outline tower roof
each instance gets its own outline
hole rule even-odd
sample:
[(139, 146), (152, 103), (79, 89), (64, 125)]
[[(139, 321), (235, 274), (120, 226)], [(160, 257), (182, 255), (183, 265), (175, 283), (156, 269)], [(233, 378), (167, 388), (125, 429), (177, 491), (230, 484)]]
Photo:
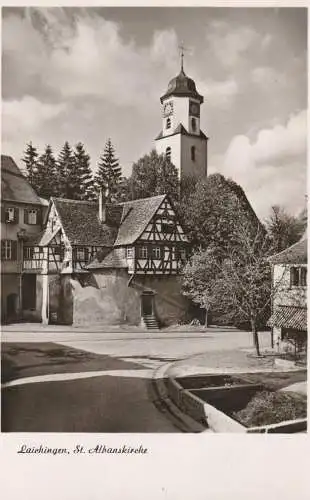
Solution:
[(185, 73), (183, 68), (183, 64), (182, 64), (180, 73), (169, 82), (167, 91), (160, 99), (162, 104), (164, 99), (170, 96), (188, 97), (192, 97), (199, 100), (200, 103), (203, 103), (204, 99), (198, 92), (196, 88), (196, 85), (193, 79), (189, 78)]

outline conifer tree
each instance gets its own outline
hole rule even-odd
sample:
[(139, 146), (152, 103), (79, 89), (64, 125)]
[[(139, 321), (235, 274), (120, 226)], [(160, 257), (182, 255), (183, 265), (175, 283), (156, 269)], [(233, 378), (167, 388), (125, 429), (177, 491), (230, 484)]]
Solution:
[(66, 141), (58, 157), (56, 165), (57, 176), (58, 186), (58, 190), (59, 196), (65, 198), (74, 199), (78, 196), (80, 191), (78, 175), (77, 176), (75, 158), (71, 147), (67, 141)]
[(84, 145), (80, 142), (76, 145), (74, 153), (75, 161), (75, 166), (76, 174), (79, 179), (79, 188), (76, 193), (76, 199), (87, 200), (93, 200), (95, 196), (94, 191), (94, 185), (92, 173), (90, 165), (90, 156), (86, 153)]
[(117, 199), (118, 187), (122, 180), (122, 170), (119, 165), (119, 161), (115, 156), (115, 151), (110, 139), (109, 138), (105, 146), (104, 152), (99, 159), (97, 172), (95, 176), (95, 184), (96, 192), (103, 188), (103, 191), (108, 193), (108, 200), (111, 201)]
[(32, 145), (31, 141), (30, 143), (26, 145), (26, 149), (24, 153), (24, 158), (23, 156), (22, 160), (25, 164), (26, 170), (26, 176), (29, 182), (34, 189), (35, 189), (34, 180), (35, 182), (35, 177), (37, 169), (37, 164), (38, 154), (37, 149)]
[(39, 195), (47, 199), (52, 196), (57, 196), (59, 187), (58, 186), (56, 171), (56, 162), (51, 146), (47, 145), (43, 154), (39, 158), (37, 164), (37, 171), (35, 176), (35, 180), (36, 190)]

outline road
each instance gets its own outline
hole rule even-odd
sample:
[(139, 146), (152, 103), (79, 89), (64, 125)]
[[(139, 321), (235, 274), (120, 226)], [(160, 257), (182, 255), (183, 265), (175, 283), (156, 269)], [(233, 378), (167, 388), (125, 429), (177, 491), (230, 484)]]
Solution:
[[(230, 350), (236, 348), (251, 348), (251, 336), (245, 332), (211, 329), (206, 332), (164, 332), (156, 332), (144, 334), (140, 332), (118, 332), (106, 333), (69, 330), (65, 332), (51, 329), (44, 332), (31, 332), (6, 331), (2, 333), (3, 351), (10, 353), (11, 358), (18, 366), (17, 374), (2, 391), (2, 431), (9, 432), (178, 432), (177, 423), (166, 414), (159, 411), (154, 404), (155, 395), (151, 388), (151, 381), (156, 368), (166, 363), (175, 361), (208, 351)], [(263, 343), (269, 341), (265, 334)]]

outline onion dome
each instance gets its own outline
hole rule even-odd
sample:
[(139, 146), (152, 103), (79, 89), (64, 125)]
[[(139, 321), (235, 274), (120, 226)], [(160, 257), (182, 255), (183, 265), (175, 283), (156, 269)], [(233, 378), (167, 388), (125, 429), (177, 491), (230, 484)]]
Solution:
[(160, 99), (162, 103), (166, 98), (171, 96), (186, 97), (191, 97), (197, 99), (201, 103), (203, 103), (204, 98), (197, 92), (196, 85), (193, 79), (189, 78), (185, 73), (182, 66), (180, 73), (174, 78), (170, 80), (167, 91)]

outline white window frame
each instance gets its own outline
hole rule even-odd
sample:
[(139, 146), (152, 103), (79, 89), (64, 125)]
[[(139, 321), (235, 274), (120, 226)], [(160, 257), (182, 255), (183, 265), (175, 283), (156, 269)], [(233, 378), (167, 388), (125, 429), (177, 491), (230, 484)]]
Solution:
[(24, 247), (25, 254), (24, 259), (25, 260), (33, 260), (34, 252), (34, 251), (33, 247)]
[(161, 248), (159, 247), (156, 247), (152, 248), (152, 257), (157, 260), (159, 260), (161, 257)]
[(15, 218), (15, 209), (12, 207), (7, 207), (5, 210), (5, 219), (7, 223), (14, 222)]
[(148, 250), (146, 246), (142, 246), (141, 248), (140, 246), (139, 253), (139, 258), (142, 259), (147, 259), (148, 254)]
[(28, 224), (31, 225), (36, 225), (37, 223), (38, 214), (36, 209), (28, 209)]
[(126, 247), (126, 258), (128, 259), (130, 259), (134, 258), (134, 251), (133, 247)]
[(12, 260), (12, 240), (4, 240), (4, 260)]

